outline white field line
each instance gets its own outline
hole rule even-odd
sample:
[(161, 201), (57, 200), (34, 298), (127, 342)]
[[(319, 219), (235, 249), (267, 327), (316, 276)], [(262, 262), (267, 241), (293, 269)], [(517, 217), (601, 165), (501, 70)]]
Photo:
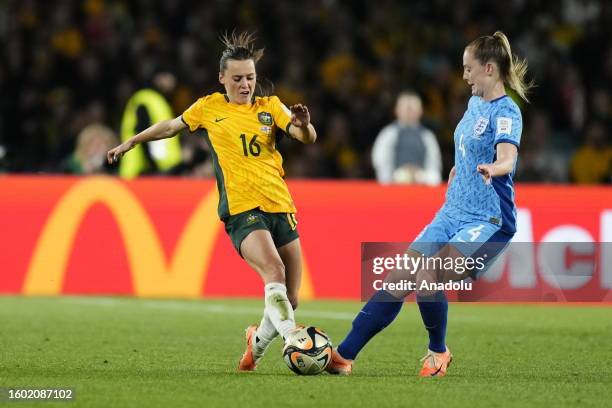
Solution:
[[(226, 304), (210, 304), (186, 301), (139, 299), (134, 303), (132, 299), (126, 300), (114, 298), (86, 297), (59, 297), (58, 301), (76, 304), (109, 307), (120, 307), (124, 306), (128, 303), (136, 304), (143, 307), (160, 310), (174, 310), (183, 312), (212, 313), (240, 315), (261, 315), (263, 307), (252, 307), (234, 306)], [(351, 320), (355, 317), (355, 313), (341, 312), (333, 312), (309, 310), (299, 308), (296, 313), (298, 319), (303, 317), (308, 318), (318, 318), (336, 320)]]

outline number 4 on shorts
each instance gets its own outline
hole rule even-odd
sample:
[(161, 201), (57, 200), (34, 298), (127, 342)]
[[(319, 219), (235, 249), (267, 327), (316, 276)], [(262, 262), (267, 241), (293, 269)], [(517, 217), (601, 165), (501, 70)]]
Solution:
[[(478, 225), (478, 226), (471, 229), (467, 230), (467, 232), (469, 235), (469, 242), (474, 242), (481, 234), (481, 232), (485, 225), (483, 224)], [(457, 241), (462, 242), (468, 242), (461, 238), (457, 238)]]

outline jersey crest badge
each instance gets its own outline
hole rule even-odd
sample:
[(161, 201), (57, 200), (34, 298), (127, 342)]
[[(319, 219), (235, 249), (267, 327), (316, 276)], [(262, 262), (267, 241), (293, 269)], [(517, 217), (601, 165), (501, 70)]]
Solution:
[(272, 116), (270, 113), (266, 112), (259, 112), (258, 115), (258, 120), (264, 125), (266, 125), (271, 126), (273, 123)]
[(512, 119), (508, 117), (498, 117), (497, 120), (497, 132), (496, 136), (502, 134), (511, 134), (512, 128)]
[(479, 138), (485, 131), (488, 125), (489, 121), (489, 119), (482, 117), (480, 117), (476, 122), (475, 126), (474, 127), (474, 137)]

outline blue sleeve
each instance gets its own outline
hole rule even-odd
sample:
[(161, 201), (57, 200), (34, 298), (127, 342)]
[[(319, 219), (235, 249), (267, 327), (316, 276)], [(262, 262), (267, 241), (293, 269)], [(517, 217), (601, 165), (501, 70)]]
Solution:
[(513, 102), (512, 104), (504, 105), (500, 106), (492, 118), (492, 126), (494, 134), (494, 143), (495, 147), (499, 143), (509, 143), (514, 144), (518, 149), (520, 146), (520, 142), (522, 130), (522, 118), (520, 110)]

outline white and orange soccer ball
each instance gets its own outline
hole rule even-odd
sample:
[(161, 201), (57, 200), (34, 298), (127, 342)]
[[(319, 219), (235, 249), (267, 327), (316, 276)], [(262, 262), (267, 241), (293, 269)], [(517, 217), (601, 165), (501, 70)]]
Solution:
[(318, 328), (311, 326), (299, 328), (287, 338), (283, 351), (283, 356), (284, 360), (290, 369), (297, 374), (302, 375), (315, 375), (321, 373), (327, 366), (331, 360), (332, 346), (329, 338), (325, 332)]

